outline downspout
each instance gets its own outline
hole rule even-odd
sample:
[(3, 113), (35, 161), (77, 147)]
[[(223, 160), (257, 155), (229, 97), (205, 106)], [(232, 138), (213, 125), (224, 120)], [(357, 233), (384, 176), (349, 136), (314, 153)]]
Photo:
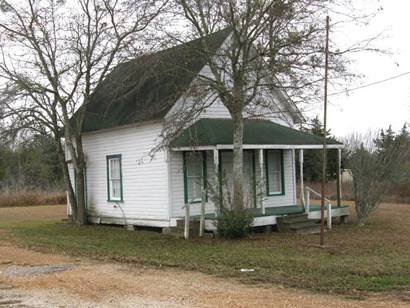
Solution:
[(117, 207), (121, 210), (123, 217), (124, 222), (124, 226), (127, 227), (127, 222), (125, 213), (122, 208), (119, 204), (119, 203), (116, 202), (114, 205), (114, 208), (118, 208)]

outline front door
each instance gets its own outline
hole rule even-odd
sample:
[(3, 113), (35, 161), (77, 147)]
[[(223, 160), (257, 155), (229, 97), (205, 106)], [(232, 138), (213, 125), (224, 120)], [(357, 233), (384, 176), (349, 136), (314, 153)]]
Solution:
[[(255, 156), (253, 150), (246, 150), (243, 154), (243, 174), (244, 196), (245, 207), (251, 208), (256, 206), (255, 201)], [(222, 192), (224, 200), (230, 205), (233, 198), (233, 183), (232, 179), (233, 161), (233, 151), (220, 151), (220, 164), (221, 176)]]

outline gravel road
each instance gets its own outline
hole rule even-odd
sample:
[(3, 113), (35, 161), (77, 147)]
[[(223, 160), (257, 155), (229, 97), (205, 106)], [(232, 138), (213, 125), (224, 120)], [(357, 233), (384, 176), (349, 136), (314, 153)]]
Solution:
[[(326, 295), (269, 285), (246, 285), (236, 280), (212, 276), (196, 272), (191, 272), (174, 269), (155, 269), (151, 267), (113, 263), (104, 263), (82, 258), (75, 258), (52, 254), (45, 254), (18, 247), (3, 240), (0, 233), (0, 308), (13, 307), (158, 307), (327, 307), (410, 307), (410, 294), (404, 293), (374, 295), (361, 300), (332, 295)], [(54, 219), (64, 216), (65, 211), (63, 207), (43, 207), (37, 210), (33, 208), (19, 209), (0, 209), (0, 220), (44, 218)]]
[[(262, 285), (252, 286), (243, 284), (235, 280), (216, 277), (195, 272), (180, 271), (173, 269), (157, 269), (111, 263), (103, 263), (90, 260), (69, 258), (62, 256), (40, 253), (18, 247), (2, 242), (0, 246), (0, 307), (331, 307), (409, 307), (410, 301), (405, 301), (406, 297), (387, 297), (375, 296), (360, 301), (337, 296), (323, 295), (285, 288)], [(410, 300), (410, 295), (406, 299)]]

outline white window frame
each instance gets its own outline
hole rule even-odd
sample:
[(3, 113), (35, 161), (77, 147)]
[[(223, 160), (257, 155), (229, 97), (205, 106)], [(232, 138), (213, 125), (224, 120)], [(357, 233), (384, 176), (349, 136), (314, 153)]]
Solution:
[[(267, 194), (268, 196), (272, 196), (283, 195), (284, 193), (284, 178), (283, 161), (283, 150), (272, 150), (270, 149), (265, 151), (265, 155), (266, 159), (265, 161), (266, 167), (266, 186)], [(276, 179), (274, 178), (279, 178), (279, 190), (272, 190), (273, 187), (270, 187), (269, 182), (271, 178)], [(277, 156), (279, 160), (279, 164), (271, 163), (270, 163), (272, 156), (270, 156), (274, 153), (276, 158)], [(279, 166), (279, 169), (275, 169), (274, 170), (275, 166)]]
[[(122, 157), (119, 153), (115, 155), (110, 155), (106, 157), (107, 161), (107, 201), (116, 202), (122, 202), (123, 200), (123, 191), (122, 170)], [(119, 171), (119, 177), (117, 178), (113, 178), (111, 165), (114, 161), (118, 161)], [(115, 181), (119, 181), (119, 196), (113, 196), (113, 186), (114, 188), (113, 182)]]
[[(186, 183), (184, 184), (185, 194), (185, 202), (197, 203), (202, 201), (202, 191), (203, 179), (206, 175), (205, 176), (204, 172), (206, 161), (206, 156), (201, 152), (184, 152), (184, 175)], [(200, 175), (189, 175), (189, 164), (192, 158), (192, 155), (194, 155), (200, 159), (199, 163), (200, 165)], [(199, 184), (200, 190), (196, 193), (200, 195), (195, 197), (190, 199), (190, 192), (189, 188), (190, 186), (190, 181), (196, 181), (196, 184)]]

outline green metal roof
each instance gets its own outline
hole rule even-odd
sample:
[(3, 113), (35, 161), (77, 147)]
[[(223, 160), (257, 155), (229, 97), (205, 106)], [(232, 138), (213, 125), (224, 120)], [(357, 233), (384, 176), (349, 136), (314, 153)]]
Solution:
[[(244, 133), (243, 144), (250, 145), (321, 145), (323, 141), (321, 137), (309, 134), (287, 127), (278, 124), (267, 120), (244, 120)], [(204, 118), (199, 120), (183, 131), (181, 135), (174, 140), (170, 145), (175, 148), (184, 147), (190, 147), (224, 145), (231, 145), (233, 142), (233, 127), (231, 119), (218, 119)], [(341, 145), (340, 143), (328, 138), (328, 144)]]
[(209, 35), (206, 39), (210, 48), (210, 54), (205, 54), (201, 48), (201, 40), (197, 39), (174, 47), (151, 54), (145, 55), (119, 65), (113, 70), (96, 90), (86, 108), (85, 117), (82, 131), (87, 132), (145, 121), (158, 119), (162, 119), (166, 113), (170, 110), (176, 101), (186, 90), (194, 78), (207, 62), (208, 57), (216, 53), (229, 34), (231, 29), (227, 28)]

